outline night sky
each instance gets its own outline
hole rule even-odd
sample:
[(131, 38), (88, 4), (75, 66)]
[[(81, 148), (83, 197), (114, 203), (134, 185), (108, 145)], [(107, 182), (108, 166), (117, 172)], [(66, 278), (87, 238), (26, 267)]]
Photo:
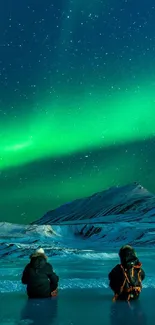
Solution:
[(49, 210), (77, 198), (83, 197), (113, 186), (119, 186), (136, 181), (140, 183), (150, 191), (155, 192), (155, 170), (154, 166), (155, 150), (155, 0), (149, 0), (60, 0), (7, 0), (1, 2), (0, 19), (0, 221), (26, 223), (36, 220)]

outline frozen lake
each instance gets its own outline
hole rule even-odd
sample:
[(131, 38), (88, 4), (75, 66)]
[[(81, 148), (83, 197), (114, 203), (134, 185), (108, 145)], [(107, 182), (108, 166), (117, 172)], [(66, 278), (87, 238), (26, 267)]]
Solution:
[(108, 281), (107, 276), (112, 267), (119, 261), (115, 251), (111, 252), (107, 251), (102, 253), (87, 253), (75, 256), (54, 257), (51, 261), (55, 270), (60, 275), (60, 288), (58, 297), (53, 299), (37, 300), (28, 300), (26, 295), (24, 286), (21, 285), (20, 280), (22, 270), (25, 264), (25, 260), (19, 259), (10, 263), (9, 261), (1, 262), (0, 271), (0, 325), (26, 324), (43, 325), (81, 325), (85, 324), (94, 325), (98, 325), (102, 324), (107, 325), (134, 324), (145, 324), (152, 325), (154, 321), (155, 276), (154, 272), (155, 266), (155, 253), (153, 249), (141, 249), (137, 251), (143, 264), (143, 267), (146, 272), (146, 278), (144, 282), (144, 287), (139, 301), (132, 304), (131, 310), (126, 303), (112, 303), (112, 293), (108, 287)]

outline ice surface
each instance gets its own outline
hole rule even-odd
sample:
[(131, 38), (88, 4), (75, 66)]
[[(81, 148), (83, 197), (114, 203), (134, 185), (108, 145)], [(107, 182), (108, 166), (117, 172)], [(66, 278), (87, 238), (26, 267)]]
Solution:
[[(31, 225), (14, 225), (6, 223), (0, 223), (0, 324), (5, 325), (23, 324), (46, 325), (77, 325), (93, 324), (115, 325), (130, 324), (153, 325), (154, 318), (155, 277), (154, 273), (155, 263), (155, 253), (154, 249), (155, 237), (155, 197), (139, 185), (134, 184), (121, 188), (114, 188), (104, 192), (98, 193), (88, 198), (69, 203), (53, 211), (48, 212), (45, 216)], [(146, 273), (142, 294), (138, 303), (133, 303), (130, 310), (126, 304), (115, 304), (111, 303), (112, 293), (109, 289), (107, 276), (109, 271), (118, 261), (118, 248), (126, 242), (135, 246)], [(60, 277), (59, 296), (53, 299), (27, 301), (24, 287), (20, 282), (22, 271), (32, 251), (40, 246), (44, 247), (49, 258)]]
[[(133, 304), (134, 311), (127, 309), (126, 305), (117, 306), (112, 303), (112, 293), (109, 289), (107, 275), (110, 270), (118, 261), (118, 255), (114, 252), (103, 253), (74, 255), (60, 258), (56, 256), (51, 259), (53, 265), (55, 270), (60, 276), (60, 283), (59, 296), (53, 300), (40, 300), (28, 301), (26, 297), (24, 286), (21, 285), (20, 280), (23, 267), (25, 265), (23, 260), (19, 260), (13, 265), (5, 260), (1, 261), (0, 276), (0, 325), (8, 324), (12, 325), (17, 324), (56, 325), (77, 325), (81, 324), (98, 325), (102, 324), (109, 325), (130, 324), (129, 319), (131, 320), (134, 312), (134, 324), (145, 324), (152, 325), (154, 321), (154, 303), (155, 291), (154, 293), (155, 281), (154, 271), (155, 263), (155, 253), (153, 249), (149, 249), (149, 257), (147, 249), (138, 249), (138, 254), (142, 262), (147, 275), (144, 283), (144, 287), (140, 299), (139, 304)], [(124, 311), (123, 315), (120, 310)]]

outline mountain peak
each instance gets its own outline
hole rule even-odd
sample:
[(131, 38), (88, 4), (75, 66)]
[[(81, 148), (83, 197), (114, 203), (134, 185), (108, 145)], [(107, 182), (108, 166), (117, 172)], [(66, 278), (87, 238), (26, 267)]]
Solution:
[(150, 199), (155, 203), (155, 196), (138, 183), (134, 183), (120, 187), (113, 187), (103, 191), (94, 194), (90, 196), (85, 198), (77, 199), (71, 202), (65, 204), (56, 209), (49, 211), (40, 219), (32, 224), (65, 224), (66, 222), (71, 224), (80, 222), (83, 220), (84, 224), (86, 219), (89, 224), (93, 217), (94, 222), (96, 218), (102, 218), (103, 223), (108, 221), (106, 217), (110, 215), (118, 215), (133, 214), (133, 210), (136, 217), (144, 210), (146, 211), (149, 207)]

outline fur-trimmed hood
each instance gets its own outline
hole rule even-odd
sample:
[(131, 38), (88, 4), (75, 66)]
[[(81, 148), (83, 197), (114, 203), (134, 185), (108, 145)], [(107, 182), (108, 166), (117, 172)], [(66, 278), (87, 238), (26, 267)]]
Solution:
[(46, 257), (45, 253), (41, 253), (35, 252), (30, 255), (30, 259), (32, 259), (34, 257), (41, 257), (47, 259), (47, 255)]
[(30, 263), (31, 267), (35, 268), (36, 269), (41, 268), (46, 264), (47, 260), (47, 256), (45, 254), (34, 252), (36, 253), (31, 254), (30, 257)]

